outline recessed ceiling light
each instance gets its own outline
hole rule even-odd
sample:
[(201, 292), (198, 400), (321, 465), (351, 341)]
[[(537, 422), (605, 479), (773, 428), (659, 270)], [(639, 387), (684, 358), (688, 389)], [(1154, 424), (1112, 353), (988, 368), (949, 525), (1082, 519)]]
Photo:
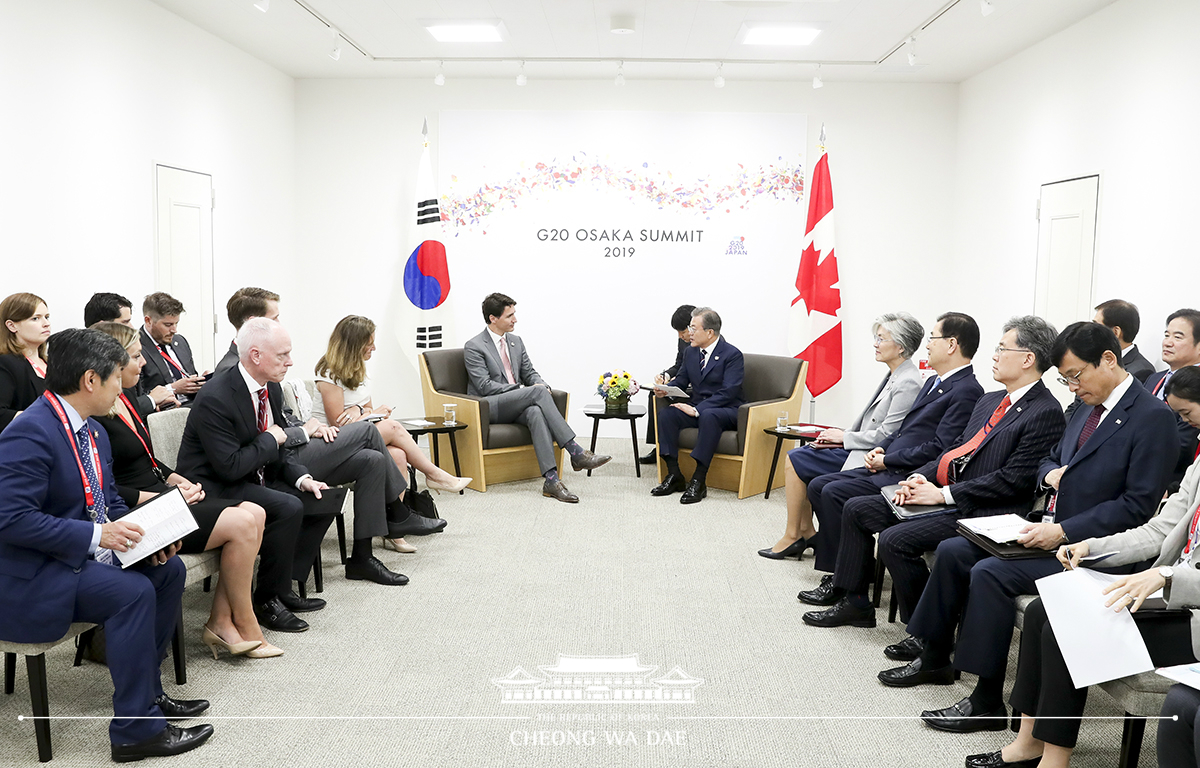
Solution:
[(635, 33), (635, 22), (633, 16), (613, 16), (610, 21), (610, 33), (618, 35), (628, 35)]
[(748, 45), (788, 46), (809, 45), (820, 34), (820, 30), (811, 27), (791, 26), (753, 26), (746, 29), (742, 42)]
[(503, 38), (498, 22), (478, 21), (471, 22), (433, 22), (426, 24), (426, 28), (438, 42), (501, 42)]

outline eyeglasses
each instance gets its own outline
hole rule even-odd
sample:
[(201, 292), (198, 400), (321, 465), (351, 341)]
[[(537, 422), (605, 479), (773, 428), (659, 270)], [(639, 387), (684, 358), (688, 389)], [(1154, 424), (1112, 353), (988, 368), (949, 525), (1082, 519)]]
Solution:
[(998, 356), (1005, 352), (1015, 352), (1030, 353), (1030, 350), (1018, 348), (1006, 348), (1001, 345), (997, 345), (994, 350), (994, 354)]
[(893, 339), (887, 338), (882, 337), (876, 334), (873, 338), (873, 342), (876, 347), (885, 343), (893, 341)]
[(935, 335), (931, 334), (927, 337), (930, 341), (939, 339), (943, 339), (954, 338), (954, 337), (943, 335)]
[(1080, 378), (1087, 369), (1087, 365), (1085, 368), (1080, 370), (1079, 373), (1072, 375), (1061, 375), (1057, 377), (1057, 381), (1065, 386), (1078, 386), (1080, 383)]

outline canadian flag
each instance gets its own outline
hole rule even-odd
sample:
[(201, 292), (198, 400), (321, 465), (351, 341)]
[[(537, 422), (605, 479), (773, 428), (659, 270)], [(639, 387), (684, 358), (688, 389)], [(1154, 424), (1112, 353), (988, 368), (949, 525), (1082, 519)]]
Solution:
[(822, 147), (822, 154), (815, 168), (810, 188), (805, 237), (795, 285), (798, 292), (791, 305), (789, 331), (789, 351), (796, 357), (809, 362), (806, 385), (812, 397), (819, 396), (840, 380), (842, 365), (841, 321), (838, 315), (841, 306), (837, 262), (834, 247), (834, 222), (832, 189), (827, 156)]

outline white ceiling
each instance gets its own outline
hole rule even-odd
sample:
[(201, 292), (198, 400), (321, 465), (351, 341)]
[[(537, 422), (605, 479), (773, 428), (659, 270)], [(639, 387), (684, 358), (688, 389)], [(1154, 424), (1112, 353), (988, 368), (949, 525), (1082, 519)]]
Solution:
[[(1091, 14), (1114, 0), (992, 0), (995, 12), (984, 18), (978, 0), (271, 0), (268, 13), (258, 11), (251, 0), (153, 0), (160, 5), (295, 78), (433, 77), (441, 65), (447, 77), (511, 78), (523, 59), (529, 79), (611, 79), (622, 59), (626, 79), (712, 79), (719, 60), (726, 80), (806, 80), (813, 76), (815, 62), (821, 62), (824, 80), (960, 82)], [(737, 41), (743, 22), (807, 23), (823, 30), (811, 45), (799, 47), (748, 46)], [(437, 43), (423, 26), (425, 20), (500, 19), (508, 39), (491, 44)], [(609, 31), (614, 14), (634, 18), (635, 34), (618, 36)], [(902, 42), (915, 33), (918, 66), (910, 68)], [(327, 56), (336, 44), (343, 49), (339, 61)], [(342, 35), (336, 43), (327, 23)]]

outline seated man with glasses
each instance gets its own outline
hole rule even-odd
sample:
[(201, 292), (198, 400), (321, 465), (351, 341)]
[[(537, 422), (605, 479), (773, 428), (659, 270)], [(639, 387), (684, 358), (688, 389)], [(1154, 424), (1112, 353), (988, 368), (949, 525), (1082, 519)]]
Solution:
[[(1060, 441), (1038, 469), (1039, 487), (1051, 493), (1040, 522), (1027, 525), (1017, 541), (1026, 547), (1051, 552), (1063, 544), (1113, 534), (1141, 525), (1151, 517), (1167, 486), (1178, 451), (1173, 414), (1122, 368), (1119, 343), (1111, 330), (1093, 322), (1077, 322), (1065, 329), (1054, 342), (1052, 358), (1060, 373), (1059, 380), (1083, 401)], [(929, 584), (915, 611), (908, 630), (926, 641), (921, 657), (906, 667), (879, 673), (884, 684), (905, 686), (923, 682), (952, 683), (954, 669), (979, 675), (973, 694), (944, 709), (922, 712), (922, 717), (930, 727), (957, 732), (1006, 729), (1009, 721), (1001, 697), (1015, 617), (1015, 597), (1036, 592), (1035, 580), (1061, 571), (1061, 565), (1052, 557), (1001, 561), (962, 537), (942, 542)], [(953, 635), (961, 613), (962, 621), (956, 645)]]

